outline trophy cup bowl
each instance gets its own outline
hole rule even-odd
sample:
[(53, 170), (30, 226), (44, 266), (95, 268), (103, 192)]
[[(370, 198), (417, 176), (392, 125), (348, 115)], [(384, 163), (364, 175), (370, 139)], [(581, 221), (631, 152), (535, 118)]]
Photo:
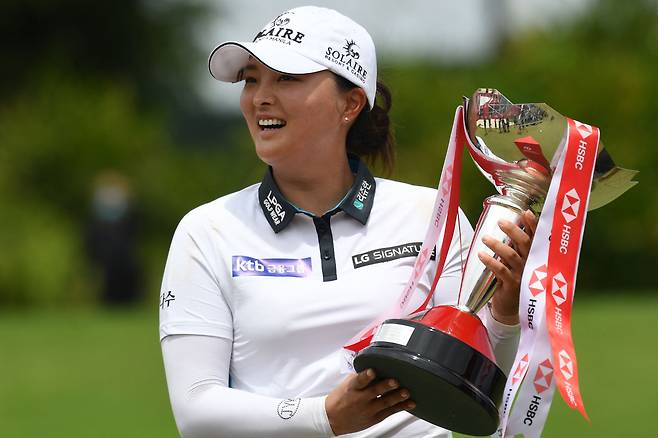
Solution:
[[(496, 278), (477, 257), (480, 251), (496, 256), (482, 241), (483, 236), (488, 235), (504, 242), (509, 240), (497, 224), (502, 218), (520, 226), (523, 212), (529, 209), (540, 214), (559, 156), (559, 146), (567, 131), (567, 119), (545, 103), (513, 104), (496, 89), (478, 89), (470, 99), (464, 98), (465, 128), (469, 152), (476, 165), (499, 193), (484, 200), (484, 209), (479, 219), (466, 261), (458, 302), (454, 306), (440, 305), (403, 319), (388, 319), (381, 324), (368, 347), (359, 352), (353, 362), (357, 372), (372, 367), (381, 379), (394, 378), (410, 392), (417, 406), (410, 412), (415, 416), (450, 430), (466, 434), (483, 436), (492, 434), (499, 425), (498, 410), (507, 378), (497, 364), (487, 331), (477, 314), (488, 303), (496, 289)], [(617, 167), (600, 142), (595, 167), (589, 210), (595, 209), (615, 199), (635, 184), (631, 179), (637, 172)]]

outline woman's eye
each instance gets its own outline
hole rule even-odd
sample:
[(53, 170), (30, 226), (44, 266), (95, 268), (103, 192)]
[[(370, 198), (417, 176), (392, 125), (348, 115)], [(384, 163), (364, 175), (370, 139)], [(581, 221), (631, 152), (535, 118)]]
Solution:
[(287, 75), (280, 75), (279, 80), (282, 81), (291, 81), (295, 79), (293, 76)]
[(256, 81), (257, 80), (253, 77), (244, 77), (245, 85), (249, 83), (255, 83)]

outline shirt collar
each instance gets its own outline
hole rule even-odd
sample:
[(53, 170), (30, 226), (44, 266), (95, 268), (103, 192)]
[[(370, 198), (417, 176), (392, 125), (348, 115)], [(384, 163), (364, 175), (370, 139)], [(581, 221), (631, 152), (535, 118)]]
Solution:
[[(350, 155), (349, 160), (350, 167), (355, 176), (354, 183), (341, 201), (332, 209), (326, 212), (324, 216), (330, 216), (341, 211), (365, 225), (370, 214), (373, 204), (376, 184), (374, 178), (367, 167), (358, 157)], [(284, 229), (292, 220), (295, 214), (300, 213), (313, 217), (314, 215), (297, 207), (286, 199), (279, 190), (273, 177), (272, 170), (269, 166), (258, 190), (259, 203), (265, 217), (276, 234)]]

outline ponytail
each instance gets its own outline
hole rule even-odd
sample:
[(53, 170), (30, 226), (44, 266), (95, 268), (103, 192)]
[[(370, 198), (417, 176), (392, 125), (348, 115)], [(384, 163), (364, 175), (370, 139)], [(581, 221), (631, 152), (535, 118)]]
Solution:
[[(384, 83), (378, 81), (376, 88), (376, 98), (374, 107), (370, 110), (364, 107), (358, 116), (348, 132), (346, 141), (347, 151), (356, 155), (372, 164), (379, 162), (382, 166), (385, 174), (390, 175), (395, 167), (395, 142), (388, 113), (392, 105), (392, 98), (391, 93)], [(335, 74), (340, 89), (347, 91), (358, 86), (342, 77)]]

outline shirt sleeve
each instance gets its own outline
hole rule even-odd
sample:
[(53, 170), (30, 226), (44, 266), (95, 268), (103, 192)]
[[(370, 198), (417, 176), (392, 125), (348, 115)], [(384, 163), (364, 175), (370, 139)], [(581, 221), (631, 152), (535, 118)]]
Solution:
[(176, 335), (164, 338), (161, 343), (167, 381), (172, 408), (178, 429), (183, 438), (248, 437), (275, 437), (295, 438), (330, 437), (334, 436), (327, 417), (325, 407), (325, 397), (282, 399), (266, 397), (227, 387), (232, 344), (230, 340), (217, 337), (190, 335)]
[(171, 334), (193, 334), (233, 339), (232, 314), (229, 301), (221, 288), (215, 263), (222, 257), (213, 246), (212, 229), (208, 220), (197, 209), (187, 214), (180, 222), (173, 236), (164, 272), (160, 296), (160, 340)]
[(520, 336), (520, 324), (511, 325), (507, 325), (495, 320), (491, 312), (491, 308), (488, 305), (479, 312), (479, 315), (483, 321), (488, 331), (498, 366), (508, 376), (513, 364), (518, 347)]

